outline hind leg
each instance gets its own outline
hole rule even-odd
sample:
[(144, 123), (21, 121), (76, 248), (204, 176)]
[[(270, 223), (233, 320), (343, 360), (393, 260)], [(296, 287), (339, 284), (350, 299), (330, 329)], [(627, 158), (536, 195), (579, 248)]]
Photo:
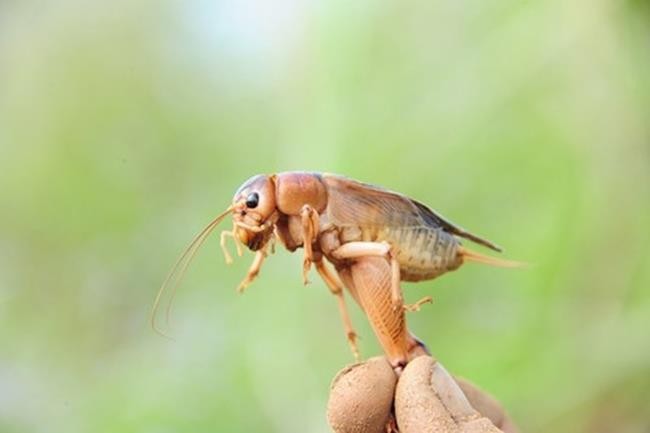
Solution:
[(383, 257), (359, 257), (353, 264), (337, 268), (338, 273), (365, 313), (391, 365), (398, 374), (402, 371), (408, 361), (408, 344), (404, 310), (400, 306), (397, 310), (393, 308), (391, 300), (391, 266)]
[(383, 257), (390, 263), (390, 281), (391, 299), (392, 307), (395, 311), (403, 309), (403, 298), (400, 283), (401, 278), (399, 262), (391, 252), (391, 246), (386, 242), (376, 242), (354, 241), (342, 245), (331, 253), (336, 259), (357, 259), (369, 257)]

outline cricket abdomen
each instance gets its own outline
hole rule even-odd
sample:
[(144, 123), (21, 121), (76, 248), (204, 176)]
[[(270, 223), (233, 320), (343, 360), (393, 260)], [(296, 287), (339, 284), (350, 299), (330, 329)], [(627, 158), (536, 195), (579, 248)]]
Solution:
[(463, 262), (458, 250), (459, 242), (453, 235), (441, 229), (419, 226), (421, 227), (405, 227), (386, 230), (379, 236), (391, 244), (393, 253), (400, 263), (401, 279), (407, 281), (416, 281), (432, 279), (446, 272), (458, 268)]

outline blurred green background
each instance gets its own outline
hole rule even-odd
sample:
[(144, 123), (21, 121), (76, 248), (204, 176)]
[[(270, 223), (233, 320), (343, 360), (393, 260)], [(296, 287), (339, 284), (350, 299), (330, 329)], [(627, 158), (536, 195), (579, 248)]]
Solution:
[[(650, 7), (643, 1), (440, 1), (430, 2), (166, 1), (110, 2), (1, 0), (0, 9), (0, 432), (326, 432), (325, 408), (330, 380), (351, 359), (334, 299), (315, 274), (309, 287), (301, 285), (301, 255), (278, 250), (243, 297), (233, 291), (253, 257), (250, 253), (226, 268), (215, 235), (205, 244), (178, 293), (170, 342), (152, 332), (146, 320), (156, 291), (178, 254), (205, 223), (226, 207), (239, 184), (253, 174), (299, 169), (335, 172), (397, 190), (425, 202), (455, 222), (506, 247), (505, 257), (534, 263), (526, 270), (503, 270), (473, 264), (433, 282), (404, 285), (408, 301), (431, 293), (436, 303), (408, 317), (412, 329), (451, 370), (495, 394), (526, 432), (650, 432), (650, 55)], [(354, 305), (353, 315), (365, 357), (381, 353), (367, 322)]]

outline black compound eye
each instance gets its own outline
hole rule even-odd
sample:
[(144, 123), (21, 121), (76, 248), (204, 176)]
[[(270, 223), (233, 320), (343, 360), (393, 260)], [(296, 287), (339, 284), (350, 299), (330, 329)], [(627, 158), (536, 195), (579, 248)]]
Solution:
[(248, 195), (245, 203), (248, 208), (252, 209), (257, 207), (259, 202), (259, 195), (257, 192), (253, 192)]

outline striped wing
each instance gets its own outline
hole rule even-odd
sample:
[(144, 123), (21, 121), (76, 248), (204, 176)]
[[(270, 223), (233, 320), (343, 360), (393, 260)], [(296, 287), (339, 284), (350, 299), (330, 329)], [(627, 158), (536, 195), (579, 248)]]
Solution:
[(453, 224), (426, 206), (401, 194), (372, 185), (360, 182), (339, 175), (324, 174), (323, 178), (328, 190), (328, 201), (327, 214), (330, 221), (341, 227), (349, 226), (370, 227), (426, 227), (436, 229), (441, 229), (449, 233), (472, 241), (497, 251), (502, 251), (499, 247), (489, 241), (472, 234)]

